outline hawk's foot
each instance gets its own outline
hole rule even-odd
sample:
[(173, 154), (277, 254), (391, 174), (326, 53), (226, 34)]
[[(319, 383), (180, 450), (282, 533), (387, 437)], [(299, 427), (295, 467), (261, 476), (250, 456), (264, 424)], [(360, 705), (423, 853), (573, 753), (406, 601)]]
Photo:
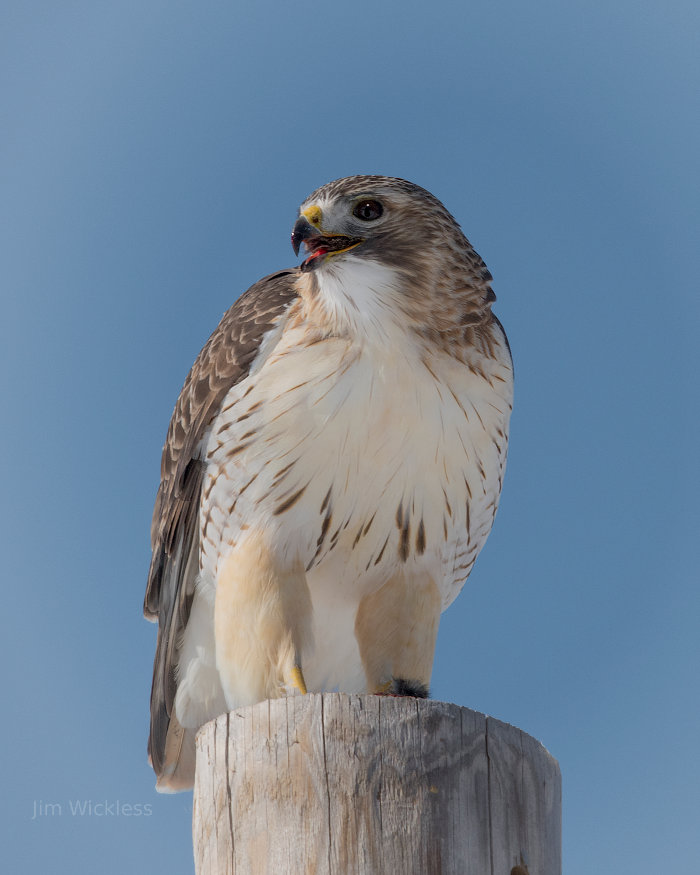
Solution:
[(429, 697), (429, 690), (428, 686), (418, 681), (400, 678), (394, 678), (374, 693), (378, 695), (400, 697), (410, 697), (426, 699)]

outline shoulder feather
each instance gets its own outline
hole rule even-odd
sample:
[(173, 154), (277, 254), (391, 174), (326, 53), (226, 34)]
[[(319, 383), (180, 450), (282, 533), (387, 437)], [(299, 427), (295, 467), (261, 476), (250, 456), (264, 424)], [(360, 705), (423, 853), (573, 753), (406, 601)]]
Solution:
[[(298, 274), (298, 270), (287, 270), (269, 276), (254, 284), (225, 314), (196, 359), (186, 379), (170, 421), (161, 461), (161, 481), (155, 503), (151, 531), (151, 544), (156, 564), (158, 550), (171, 551), (183, 511), (182, 499), (199, 498), (192, 495), (188, 474), (192, 472), (192, 462), (202, 439), (229, 389), (246, 376), (255, 357), (263, 338), (296, 297), (293, 284)], [(144, 606), (145, 617), (154, 620), (158, 614), (159, 600), (159, 583), (152, 563)]]

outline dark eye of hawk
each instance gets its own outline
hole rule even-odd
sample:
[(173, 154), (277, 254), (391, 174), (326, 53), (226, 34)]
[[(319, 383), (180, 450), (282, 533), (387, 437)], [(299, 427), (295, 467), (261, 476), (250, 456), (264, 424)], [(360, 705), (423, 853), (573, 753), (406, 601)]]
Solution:
[(358, 218), (364, 221), (372, 221), (377, 219), (383, 214), (383, 208), (382, 204), (375, 200), (363, 200), (356, 204), (353, 210), (353, 215)]

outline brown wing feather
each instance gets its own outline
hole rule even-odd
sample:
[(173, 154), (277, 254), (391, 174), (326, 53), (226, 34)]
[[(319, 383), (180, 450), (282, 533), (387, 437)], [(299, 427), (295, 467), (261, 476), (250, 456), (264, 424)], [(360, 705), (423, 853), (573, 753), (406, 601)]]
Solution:
[(156, 498), (151, 531), (152, 556), (144, 604), (144, 616), (159, 623), (151, 696), (151, 725), (148, 749), (154, 770), (160, 775), (164, 764), (166, 741), (176, 689), (177, 650), (189, 616), (199, 564), (199, 533), (198, 520), (204, 465), (196, 456), (200, 443), (230, 388), (246, 376), (257, 353), (264, 335), (273, 328), (276, 320), (296, 297), (293, 286), (298, 270), (288, 270), (266, 277), (254, 285), (228, 310), (200, 353), (187, 377), (170, 422), (161, 462), (161, 481)]

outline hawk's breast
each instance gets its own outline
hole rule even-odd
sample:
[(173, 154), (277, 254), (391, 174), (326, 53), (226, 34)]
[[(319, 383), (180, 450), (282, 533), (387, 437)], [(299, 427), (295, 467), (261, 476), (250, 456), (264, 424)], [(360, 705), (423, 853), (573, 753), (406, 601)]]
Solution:
[(336, 338), (309, 343), (303, 327), (286, 329), (272, 352), (246, 378), (231, 389), (211, 429), (206, 448), (207, 466), (201, 511), (203, 568), (215, 578), (219, 565), (250, 529), (265, 531), (271, 546), (284, 561), (304, 563), (311, 580), (325, 579), (324, 568), (333, 576), (322, 584), (355, 602), (367, 591), (378, 586), (401, 565), (409, 563), (430, 573), (440, 587), (445, 607), (456, 596), (490, 530), (498, 501), (505, 459), (511, 392), (510, 360), (504, 345), (498, 357), (480, 362), (475, 369), (442, 351), (427, 355), (410, 343), (401, 354)]

